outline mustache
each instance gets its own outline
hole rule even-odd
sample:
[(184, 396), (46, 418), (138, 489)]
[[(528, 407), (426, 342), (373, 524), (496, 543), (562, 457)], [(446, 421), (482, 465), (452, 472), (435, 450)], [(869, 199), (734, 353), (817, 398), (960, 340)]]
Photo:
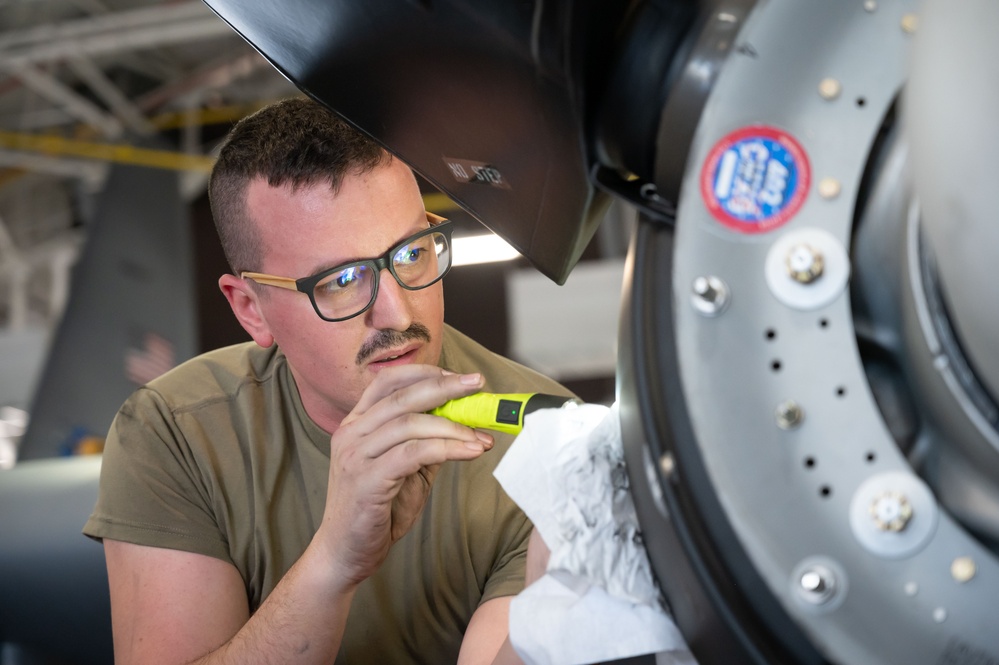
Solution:
[(413, 340), (417, 340), (429, 343), (431, 339), (429, 328), (419, 323), (413, 323), (406, 331), (386, 330), (379, 330), (368, 340), (363, 344), (356, 357), (356, 365), (361, 365), (369, 358), (380, 351), (392, 348)]

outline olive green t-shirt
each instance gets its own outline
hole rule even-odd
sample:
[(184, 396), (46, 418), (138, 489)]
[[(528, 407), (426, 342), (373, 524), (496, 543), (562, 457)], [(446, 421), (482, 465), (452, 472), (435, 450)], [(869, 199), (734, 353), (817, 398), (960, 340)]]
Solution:
[[(264, 349), (251, 342), (209, 352), (186, 363), (134, 393), (121, 408), (112, 425), (103, 458), (98, 502), (83, 531), (89, 536), (205, 554), (235, 565), (245, 583), (251, 611), (255, 610), (304, 551), (322, 518), (328, 483), (330, 438), (305, 412), (284, 355), (277, 348)], [(337, 663), (454, 663), (471, 614), (485, 600), (518, 593), (522, 588), (530, 523), (491, 475), (512, 438), (497, 434), (495, 447), (473, 462), (446, 462), (440, 470), (423, 513), (410, 532), (396, 543), (380, 570), (360, 586), (352, 605)], [(548, 378), (492, 353), (455, 330), (445, 327), (441, 366), (459, 373), (480, 371), (486, 379), (484, 391), (570, 393)]]

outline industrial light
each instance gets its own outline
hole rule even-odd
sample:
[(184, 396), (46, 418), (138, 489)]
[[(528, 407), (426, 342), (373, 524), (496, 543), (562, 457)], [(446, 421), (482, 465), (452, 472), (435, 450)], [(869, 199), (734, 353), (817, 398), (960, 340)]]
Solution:
[(481, 234), (473, 236), (457, 237), (453, 239), (454, 253), (453, 266), (460, 266), (512, 260), (519, 257), (520, 253), (506, 241), (494, 234)]

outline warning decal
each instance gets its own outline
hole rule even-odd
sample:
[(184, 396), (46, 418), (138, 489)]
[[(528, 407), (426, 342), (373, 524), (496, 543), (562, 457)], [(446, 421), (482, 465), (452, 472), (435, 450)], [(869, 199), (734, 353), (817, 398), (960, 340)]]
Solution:
[(510, 189), (510, 186), (502, 173), (494, 166), (487, 163), (448, 157), (442, 157), (454, 179), (460, 183), (477, 184), (484, 184), (503, 189)]
[(768, 126), (750, 126), (732, 132), (719, 141), (709, 154), (701, 174), (701, 192), (708, 209), (716, 219), (727, 227), (745, 233), (763, 233), (780, 227), (795, 215), (803, 203), (809, 188), (810, 174), (807, 156), (798, 142), (784, 131)]

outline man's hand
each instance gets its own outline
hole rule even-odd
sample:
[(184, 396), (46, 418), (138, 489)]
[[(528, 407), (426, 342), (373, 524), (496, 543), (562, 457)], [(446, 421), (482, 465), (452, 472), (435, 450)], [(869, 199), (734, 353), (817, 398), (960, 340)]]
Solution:
[(325, 516), (312, 545), (325, 549), (345, 588), (355, 586), (375, 572), (388, 555), (390, 547), (408, 531), (421, 513), (440, 465), (446, 460), (472, 460), (493, 446), (492, 436), (424, 412), (455, 398), (473, 394), (483, 387), (480, 374), (458, 375), (430, 366), (412, 365), (382, 370), (364, 392), (358, 403), (331, 438), (330, 478)]

